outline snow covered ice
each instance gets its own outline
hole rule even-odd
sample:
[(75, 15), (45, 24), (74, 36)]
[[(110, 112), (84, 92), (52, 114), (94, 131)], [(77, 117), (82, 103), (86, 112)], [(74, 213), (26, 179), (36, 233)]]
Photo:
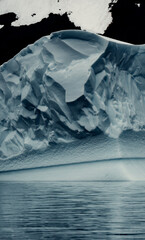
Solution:
[(145, 179), (145, 152), (144, 148), (145, 138), (145, 70), (144, 66), (145, 60), (145, 45), (131, 45), (112, 41), (108, 39), (88, 32), (78, 31), (61, 31), (42, 38), (33, 44), (24, 49), (12, 59), (0, 67), (0, 160), (0, 179), (8, 179), (9, 174), (1, 173), (5, 171), (28, 169), (34, 170), (14, 173), (9, 175), (15, 177), (29, 179), (25, 174), (29, 175), (31, 179), (68, 180), (115, 180), (141, 180)]

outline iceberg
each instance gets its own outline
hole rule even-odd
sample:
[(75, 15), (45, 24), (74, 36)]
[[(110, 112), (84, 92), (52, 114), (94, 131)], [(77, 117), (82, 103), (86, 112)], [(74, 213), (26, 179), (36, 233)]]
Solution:
[(143, 170), (145, 167), (145, 152), (144, 148), (145, 138), (145, 70), (144, 66), (145, 58), (145, 45), (133, 45), (115, 41), (89, 32), (68, 30), (53, 33), (49, 36), (46, 36), (24, 49), (11, 60), (3, 64), (0, 69), (0, 180), (11, 176), (24, 176), (27, 174), (38, 179), (45, 179), (41, 176), (45, 173), (46, 179), (52, 180), (115, 180), (139, 180), (145, 179), (145, 174)]

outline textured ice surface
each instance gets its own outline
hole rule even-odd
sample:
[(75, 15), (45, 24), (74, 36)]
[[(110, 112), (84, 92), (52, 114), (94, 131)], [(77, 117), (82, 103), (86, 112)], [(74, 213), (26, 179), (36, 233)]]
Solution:
[(67, 164), (106, 159), (141, 157), (145, 157), (144, 144), (145, 108), (145, 70), (144, 66), (145, 60), (145, 45), (137, 46), (129, 45), (112, 41), (90, 33), (81, 31), (61, 31), (42, 38), (33, 45), (30, 45), (9, 61), (1, 66), (0, 71), (0, 157), (1, 161), (0, 166), (1, 171), (19, 169)]

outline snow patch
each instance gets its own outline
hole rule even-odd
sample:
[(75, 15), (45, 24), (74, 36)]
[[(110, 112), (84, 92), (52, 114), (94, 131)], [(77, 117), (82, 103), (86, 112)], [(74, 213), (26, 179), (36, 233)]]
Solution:
[(111, 14), (108, 10), (108, 6), (111, 0), (89, 0), (91, 1), (85, 0), (79, 0), (79, 4), (77, 0), (62, 0), (58, 2), (57, 0), (20, 0), (22, 1), (16, 0), (0, 0), (0, 14), (8, 13), (9, 12), (15, 12), (19, 19), (11, 24), (15, 26), (25, 25), (29, 25), (40, 21), (44, 18), (47, 18), (50, 13), (59, 14), (61, 15), (67, 12), (70, 20), (77, 26), (81, 26), (81, 29), (84, 30), (91, 31), (95, 33), (101, 33), (103, 34), (105, 30), (112, 21)]

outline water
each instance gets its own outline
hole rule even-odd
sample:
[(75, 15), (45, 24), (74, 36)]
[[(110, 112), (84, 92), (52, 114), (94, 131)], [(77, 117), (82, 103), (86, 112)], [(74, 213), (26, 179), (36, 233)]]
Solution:
[(15, 182), (0, 182), (0, 239), (15, 240), (27, 239), (32, 240), (50, 239), (55, 240), (68, 240), (72, 239), (76, 240), (113, 239), (132, 239), (145, 239), (145, 182), (67, 182), (69, 183), (61, 182), (52, 183), (50, 182), (23, 182), (19, 183)]

